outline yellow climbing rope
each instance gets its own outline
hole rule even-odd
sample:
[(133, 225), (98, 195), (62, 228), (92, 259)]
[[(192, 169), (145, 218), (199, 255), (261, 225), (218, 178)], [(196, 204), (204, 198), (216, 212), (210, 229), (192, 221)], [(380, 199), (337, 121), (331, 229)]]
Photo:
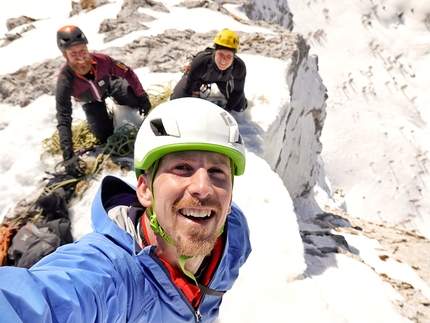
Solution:
[[(91, 131), (86, 120), (80, 120), (78, 119), (73, 121), (71, 129), (72, 131), (72, 139), (74, 147), (74, 150), (76, 150), (94, 147), (98, 141)], [(47, 154), (57, 155), (62, 153), (60, 145), (58, 130), (56, 130), (52, 136), (43, 140), (42, 141), (42, 147), (45, 149), (41, 157), (43, 158), (44, 155)]]
[(147, 94), (148, 93), (149, 98), (152, 107), (151, 110), (153, 109), (160, 104), (166, 102), (170, 99), (170, 96), (173, 91), (174, 85), (177, 82), (172, 80), (161, 84), (157, 84), (151, 85), (147, 88), (146, 89)]

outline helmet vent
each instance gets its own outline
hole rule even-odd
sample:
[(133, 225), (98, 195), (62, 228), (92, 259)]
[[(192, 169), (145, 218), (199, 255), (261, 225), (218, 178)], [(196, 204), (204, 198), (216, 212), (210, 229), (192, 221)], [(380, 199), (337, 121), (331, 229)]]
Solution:
[(241, 134), (240, 136), (240, 133), (238, 139), (235, 143), (242, 145), (244, 144)]
[(155, 119), (150, 121), (150, 126), (155, 136), (169, 136), (169, 135), (165, 129), (163, 124), (162, 119)]

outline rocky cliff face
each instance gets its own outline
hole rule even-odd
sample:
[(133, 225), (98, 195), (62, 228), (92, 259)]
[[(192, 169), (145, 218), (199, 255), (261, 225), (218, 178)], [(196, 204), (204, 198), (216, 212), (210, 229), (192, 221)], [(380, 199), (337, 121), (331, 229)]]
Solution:
[(318, 74), (317, 57), (307, 56), (307, 49), (298, 42), (297, 57), (292, 57), (290, 68), (286, 74), (290, 92), (290, 101), (280, 116), (281, 120), (279, 127), (272, 127), (265, 135), (267, 144), (271, 142), (268, 138), (274, 138), (276, 130), (284, 134), (278, 137), (278, 146), (277, 153), (265, 154), (264, 157), (283, 180), (293, 200), (298, 197), (307, 197), (311, 195), (311, 191), (316, 184), (319, 173), (318, 157), (322, 150), (322, 146), (319, 140), (326, 115), (326, 90)]
[[(430, 241), (414, 231), (396, 227), (387, 223), (377, 224), (351, 217), (342, 208), (331, 208), (327, 206), (321, 211), (314, 198), (313, 189), (317, 184), (324, 188), (324, 171), (319, 161), (322, 147), (319, 140), (326, 115), (326, 89), (318, 72), (318, 59), (308, 55), (309, 49), (300, 35), (296, 35), (295, 50), (287, 60), (290, 64), (285, 70), (291, 99), (280, 110), (279, 117), (262, 133), (264, 150), (263, 157), (282, 179), (294, 203), (301, 236), (303, 241), (305, 262), (309, 268), (303, 273), (304, 278), (323, 274), (327, 265), (335, 254), (342, 254), (366, 265), (380, 276), (383, 282), (388, 283), (401, 297), (392, 303), (403, 316), (415, 322), (428, 322), (430, 318), (428, 290), (419, 288), (412, 283), (375, 270), (370, 260), (360, 257), (360, 251), (348, 244), (348, 235), (359, 236), (374, 240), (381, 246), (379, 250), (379, 259), (384, 262), (394, 261), (411, 267), (425, 283), (430, 284), (430, 277), (428, 271), (430, 264), (428, 253)], [(261, 7), (250, 1), (247, 6), (256, 12), (248, 12), (248, 17), (274, 17), (272, 10), (267, 6)], [(286, 1), (275, 0), (271, 8), (283, 6)], [(279, 25), (288, 26), (278, 20)], [(329, 189), (325, 188), (330, 196)]]
[(293, 30), (293, 16), (289, 8), (286, 0), (282, 0), (258, 1), (252, 1), (252, 0), (244, 3), (245, 12), (250, 19), (255, 21), (262, 20), (268, 22), (272, 24), (276, 24), (284, 27), (291, 31)]

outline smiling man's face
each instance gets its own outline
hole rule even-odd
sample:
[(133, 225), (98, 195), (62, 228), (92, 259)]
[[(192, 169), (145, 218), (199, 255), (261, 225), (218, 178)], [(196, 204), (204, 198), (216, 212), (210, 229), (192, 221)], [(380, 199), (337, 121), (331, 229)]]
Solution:
[(227, 69), (232, 65), (234, 58), (234, 54), (232, 51), (223, 49), (219, 49), (215, 51), (215, 62), (219, 70), (223, 71)]
[(69, 66), (76, 72), (82, 75), (86, 74), (90, 71), (91, 67), (91, 59), (86, 44), (79, 44), (70, 47), (63, 52), (63, 55), (66, 59)]
[(161, 160), (154, 179), (153, 190), (156, 216), (160, 225), (174, 244), (179, 254), (192, 257), (209, 255), (213, 249), (220, 231), (224, 225), (232, 203), (232, 184), (231, 161), (229, 157), (218, 153), (199, 151), (187, 151), (167, 154)]

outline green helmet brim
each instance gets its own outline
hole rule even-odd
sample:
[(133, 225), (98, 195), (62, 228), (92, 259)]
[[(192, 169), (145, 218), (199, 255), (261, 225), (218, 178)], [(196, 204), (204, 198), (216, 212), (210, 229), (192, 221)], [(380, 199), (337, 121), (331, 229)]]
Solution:
[(202, 143), (187, 143), (181, 144), (177, 144), (167, 145), (156, 148), (151, 151), (143, 160), (139, 161), (135, 159), (134, 161), (134, 165), (137, 177), (140, 175), (142, 170), (146, 170), (150, 168), (156, 160), (161, 159), (164, 155), (175, 152), (191, 150), (189, 151), (207, 151), (219, 153), (228, 156), (232, 161), (234, 165), (234, 175), (239, 176), (244, 173), (246, 161), (244, 156), (236, 150), (231, 148), (219, 145), (210, 144)]

